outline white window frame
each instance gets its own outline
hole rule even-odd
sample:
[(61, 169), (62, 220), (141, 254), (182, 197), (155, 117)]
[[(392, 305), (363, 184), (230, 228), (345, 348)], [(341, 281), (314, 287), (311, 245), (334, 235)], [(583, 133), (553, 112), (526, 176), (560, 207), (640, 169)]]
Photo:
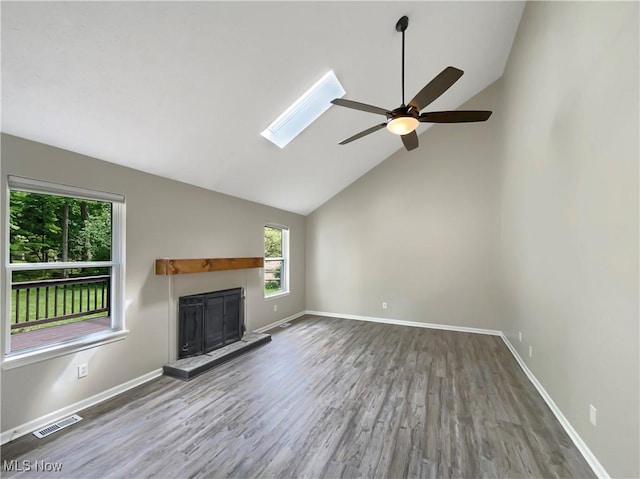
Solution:
[[(283, 260), (283, 267), (281, 271), (281, 290), (275, 293), (269, 295), (265, 294), (263, 299), (267, 300), (290, 294), (289, 267), (289, 240), (290, 230), (288, 226), (270, 223), (264, 225), (262, 230), (264, 239), (265, 227), (282, 230), (282, 242), (283, 256), (276, 258), (268, 258), (264, 255), (265, 262), (268, 260)], [(265, 282), (263, 277), (263, 291)], [(267, 252), (265, 251), (263, 255)]]
[[(23, 177), (7, 175), (5, 191), (5, 207), (3, 212), (4, 224), (4, 242), (5, 246), (2, 250), (4, 269), (4, 287), (1, 288), (2, 302), (5, 306), (1, 324), (4, 338), (2, 342), (2, 369), (10, 369), (123, 339), (128, 332), (125, 328), (124, 308), (125, 298), (125, 195), (92, 190), (80, 187), (65, 185)], [(110, 308), (111, 330), (86, 335), (78, 338), (50, 344), (45, 346), (11, 352), (11, 288), (13, 271), (41, 269), (88, 268), (92, 267), (111, 267), (111, 287)], [(9, 224), (10, 220), (10, 190), (15, 190), (84, 199), (110, 202), (112, 206), (112, 228), (111, 261), (24, 263), (11, 263), (9, 250), (10, 242)]]

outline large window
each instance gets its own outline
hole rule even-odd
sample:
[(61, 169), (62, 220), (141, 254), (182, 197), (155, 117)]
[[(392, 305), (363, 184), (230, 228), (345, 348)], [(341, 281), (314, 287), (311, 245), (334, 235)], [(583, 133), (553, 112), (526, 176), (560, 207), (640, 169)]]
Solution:
[(289, 292), (289, 280), (288, 276), (289, 266), (289, 232), (288, 227), (269, 225), (264, 228), (265, 259), (264, 264), (265, 297), (272, 296)]
[(5, 353), (17, 353), (46, 348), (92, 337), (98, 338), (110, 332), (122, 329), (123, 249), (124, 200), (122, 196), (11, 176), (8, 178), (9, 234), (5, 282), (7, 303), (4, 328), (6, 334)]

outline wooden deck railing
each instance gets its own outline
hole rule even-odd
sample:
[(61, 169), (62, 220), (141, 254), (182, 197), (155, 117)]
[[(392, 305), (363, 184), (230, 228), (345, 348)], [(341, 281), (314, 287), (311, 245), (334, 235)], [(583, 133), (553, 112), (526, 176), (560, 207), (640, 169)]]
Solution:
[(85, 316), (95, 317), (99, 313), (109, 313), (110, 293), (110, 275), (101, 275), (98, 276), (22, 282), (12, 284), (12, 302), (14, 307), (11, 330)]

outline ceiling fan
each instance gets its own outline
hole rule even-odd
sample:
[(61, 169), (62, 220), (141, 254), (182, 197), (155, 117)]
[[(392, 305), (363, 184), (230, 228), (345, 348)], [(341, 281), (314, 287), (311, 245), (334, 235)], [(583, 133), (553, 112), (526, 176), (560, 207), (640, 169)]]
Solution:
[(463, 71), (451, 66), (446, 68), (426, 85), (409, 103), (405, 105), (404, 82), (405, 32), (408, 26), (408, 16), (402, 16), (396, 24), (396, 30), (402, 33), (402, 105), (394, 110), (390, 110), (350, 100), (339, 98), (333, 99), (331, 103), (340, 106), (382, 115), (386, 116), (387, 121), (374, 126), (356, 134), (342, 141), (340, 145), (346, 144), (386, 127), (393, 134), (400, 135), (406, 150), (412, 150), (418, 147), (418, 137), (415, 130), (420, 123), (454, 123), (486, 121), (491, 115), (492, 111), (464, 110), (428, 112), (420, 114), (420, 111), (439, 97), (447, 90), (463, 75)]

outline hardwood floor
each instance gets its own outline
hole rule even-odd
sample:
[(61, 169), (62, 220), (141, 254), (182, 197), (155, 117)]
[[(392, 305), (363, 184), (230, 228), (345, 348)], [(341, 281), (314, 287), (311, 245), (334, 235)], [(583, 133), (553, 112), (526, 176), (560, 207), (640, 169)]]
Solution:
[[(596, 477), (498, 337), (307, 316), (285, 329), (274, 328), (272, 342), (185, 383), (165, 376), (80, 413), (86, 420), (40, 441), (30, 434), (2, 447), (2, 460), (62, 462), (61, 477), (198, 477), (333, 478), (344, 477), (383, 478), (508, 477)], [(4, 477), (34, 477), (34, 473), (3, 472)], [(56, 473), (40, 472), (41, 477), (56, 477)]]

